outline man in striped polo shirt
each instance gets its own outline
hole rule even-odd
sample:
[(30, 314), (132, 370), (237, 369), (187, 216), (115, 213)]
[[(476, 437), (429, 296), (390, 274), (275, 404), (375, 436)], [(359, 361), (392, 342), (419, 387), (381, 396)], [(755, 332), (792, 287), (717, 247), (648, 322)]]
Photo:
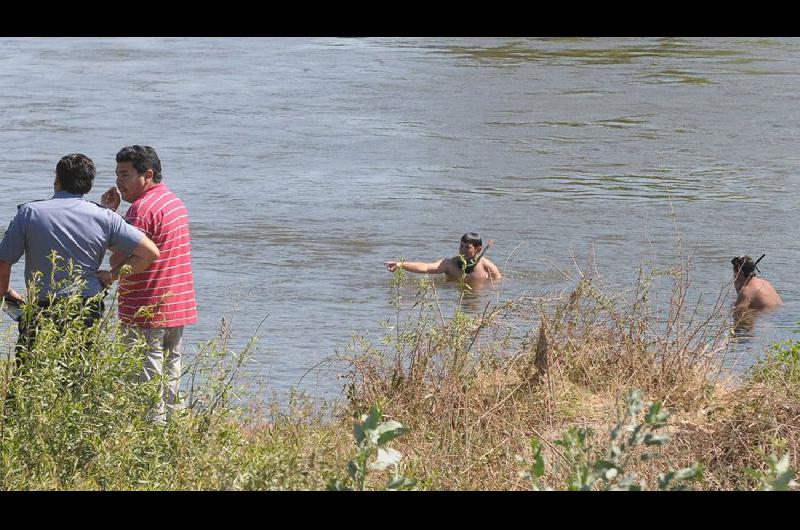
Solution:
[[(156, 421), (163, 422), (182, 406), (179, 394), (181, 370), (181, 339), (184, 326), (197, 322), (196, 304), (190, 256), (190, 237), (187, 211), (182, 201), (162, 183), (161, 163), (154, 149), (148, 146), (133, 145), (121, 149), (116, 156), (116, 189), (112, 187), (101, 197), (102, 204), (116, 211), (120, 204), (120, 198), (131, 204), (125, 216), (128, 221), (147, 235), (158, 247), (161, 256), (146, 270), (138, 274), (131, 274), (121, 280), (119, 287), (119, 316), (128, 333), (129, 340), (144, 338), (150, 345), (142, 376), (145, 381), (163, 375), (166, 380), (156, 412)], [(109, 261), (112, 267), (124, 257), (114, 253)]]

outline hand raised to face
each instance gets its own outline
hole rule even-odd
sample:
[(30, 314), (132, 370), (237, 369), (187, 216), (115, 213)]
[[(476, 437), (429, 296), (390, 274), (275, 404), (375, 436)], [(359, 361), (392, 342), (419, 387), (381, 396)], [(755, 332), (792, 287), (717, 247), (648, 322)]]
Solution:
[(101, 197), (101, 205), (110, 209), (116, 211), (119, 206), (121, 202), (121, 197), (118, 191), (115, 187), (110, 187)]

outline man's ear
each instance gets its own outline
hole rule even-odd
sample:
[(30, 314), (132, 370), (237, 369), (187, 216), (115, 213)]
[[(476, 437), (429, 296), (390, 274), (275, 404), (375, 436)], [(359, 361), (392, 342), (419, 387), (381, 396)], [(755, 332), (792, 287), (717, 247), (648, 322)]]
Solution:
[(61, 190), (61, 187), (60, 180), (57, 174), (55, 176), (53, 185), (56, 190)]
[(148, 169), (144, 172), (143, 177), (144, 177), (146, 181), (152, 181), (153, 177), (154, 179), (154, 174), (152, 169)]

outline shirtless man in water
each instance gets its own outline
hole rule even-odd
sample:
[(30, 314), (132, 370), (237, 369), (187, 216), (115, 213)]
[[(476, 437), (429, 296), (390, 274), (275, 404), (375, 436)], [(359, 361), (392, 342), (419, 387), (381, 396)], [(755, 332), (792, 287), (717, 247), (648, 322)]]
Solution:
[(776, 307), (783, 304), (781, 297), (767, 280), (756, 278), (757, 264), (763, 256), (754, 262), (750, 257), (745, 255), (732, 259), (734, 279), (734, 286), (737, 292), (737, 299), (734, 305), (734, 310), (739, 312), (751, 309), (757, 310)]
[(466, 281), (499, 280), (502, 276), (498, 268), (487, 258), (480, 256), (483, 249), (483, 241), (477, 233), (467, 233), (462, 236), (459, 248), (459, 255), (449, 258), (443, 258), (430, 263), (403, 261), (389, 261), (384, 263), (388, 271), (393, 272), (398, 268), (414, 273), (445, 274), (448, 281), (459, 281), (464, 274)]

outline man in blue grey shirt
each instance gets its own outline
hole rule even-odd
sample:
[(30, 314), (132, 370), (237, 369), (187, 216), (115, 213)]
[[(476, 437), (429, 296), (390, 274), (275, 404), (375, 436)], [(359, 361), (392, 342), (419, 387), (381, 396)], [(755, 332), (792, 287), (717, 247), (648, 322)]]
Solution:
[[(64, 285), (69, 273), (63, 265), (54, 270), (50, 255), (54, 250), (66, 265), (71, 259), (85, 281), (82, 297), (87, 300), (102, 291), (112, 278), (118, 277), (119, 269), (129, 264), (135, 273), (143, 271), (160, 255), (157, 246), (137, 229), (127, 223), (121, 216), (110, 210), (83, 198), (91, 189), (96, 172), (93, 162), (83, 154), (70, 154), (61, 158), (56, 167), (53, 198), (30, 202), (19, 206), (17, 214), (11, 222), (0, 245), (0, 292), (13, 301), (23, 302), (22, 297), (9, 286), (11, 266), (25, 255), (25, 283), (30, 285), (37, 271), (42, 273), (37, 286), (37, 303), (45, 308), (53, 297), (68, 296), (74, 293), (76, 286)], [(100, 266), (109, 247), (128, 256), (126, 260), (111, 271), (100, 271)], [(21, 335), (25, 324), (20, 322)]]

